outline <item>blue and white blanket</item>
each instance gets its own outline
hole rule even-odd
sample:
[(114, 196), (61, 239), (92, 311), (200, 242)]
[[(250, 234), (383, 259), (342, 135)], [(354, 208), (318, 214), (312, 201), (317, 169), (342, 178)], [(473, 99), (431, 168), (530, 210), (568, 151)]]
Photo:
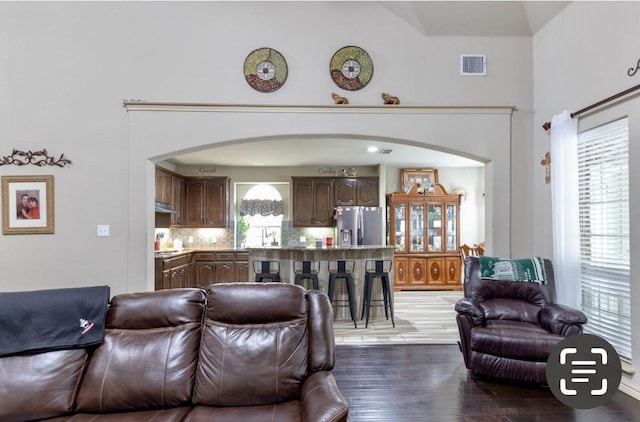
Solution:
[(543, 258), (536, 257), (532, 258), (512, 259), (500, 258), (496, 257), (480, 256), (479, 260), (482, 279), (519, 281), (534, 282), (545, 286), (547, 280), (544, 268), (544, 262)]

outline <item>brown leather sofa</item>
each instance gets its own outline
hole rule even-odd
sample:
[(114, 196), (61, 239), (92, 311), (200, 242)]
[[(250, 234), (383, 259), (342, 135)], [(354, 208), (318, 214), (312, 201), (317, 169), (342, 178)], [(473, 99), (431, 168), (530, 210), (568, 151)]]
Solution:
[(199, 289), (178, 289), (117, 295), (110, 301), (103, 343), (92, 349), (62, 350), (0, 358), (0, 421), (50, 420), (55, 421), (339, 421), (348, 420), (348, 405), (338, 388), (331, 371), (334, 365), (334, 345), (331, 304), (325, 294), (289, 284), (235, 283), (212, 285), (207, 291)]
[(502, 280), (487, 280), (482, 278), (479, 257), (471, 256), (465, 259), (464, 297), (457, 302), (455, 306), (460, 337), (460, 347), (463, 354), (465, 365), (474, 376), (484, 376), (542, 384), (546, 384), (546, 362), (553, 347), (566, 337), (575, 334), (581, 333), (583, 325), (587, 322), (586, 316), (580, 311), (556, 303), (555, 282), (552, 263), (545, 258), (544, 265), (546, 277), (546, 285), (530, 282)]

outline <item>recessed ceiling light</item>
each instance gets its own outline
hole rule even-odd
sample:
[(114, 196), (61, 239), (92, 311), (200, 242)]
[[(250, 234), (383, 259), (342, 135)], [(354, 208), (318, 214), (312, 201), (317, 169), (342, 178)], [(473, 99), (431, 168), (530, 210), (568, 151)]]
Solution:
[(378, 147), (374, 146), (371, 146), (367, 148), (367, 151), (370, 153), (374, 153), (378, 151)]

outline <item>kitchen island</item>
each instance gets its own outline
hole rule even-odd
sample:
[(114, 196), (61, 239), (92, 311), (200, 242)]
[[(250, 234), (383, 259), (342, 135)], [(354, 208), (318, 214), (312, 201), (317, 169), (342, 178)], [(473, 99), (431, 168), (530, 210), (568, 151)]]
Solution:
[[(295, 276), (293, 269), (293, 262), (305, 260), (320, 261), (319, 283), (320, 291), (327, 293), (329, 276), (328, 271), (328, 261), (333, 260), (355, 260), (355, 267), (353, 275), (356, 298), (356, 319), (359, 323), (362, 312), (364, 284), (364, 270), (366, 260), (394, 260), (394, 246), (378, 245), (364, 245), (358, 246), (340, 247), (336, 246), (319, 248), (294, 246), (255, 248), (247, 248), (249, 252), (249, 268), (251, 276), (255, 278), (253, 271), (253, 261), (272, 260), (280, 262), (281, 282), (294, 283)], [(334, 292), (334, 299), (337, 304), (347, 304), (347, 302), (337, 302), (347, 299), (346, 283), (337, 280)], [(349, 307), (335, 307), (334, 312), (335, 317), (341, 319), (350, 319)], [(384, 311), (382, 307), (371, 307), (371, 319), (384, 318)], [(373, 300), (382, 298), (381, 283), (375, 281), (372, 296)], [(393, 292), (393, 270), (390, 275), (391, 292)]]

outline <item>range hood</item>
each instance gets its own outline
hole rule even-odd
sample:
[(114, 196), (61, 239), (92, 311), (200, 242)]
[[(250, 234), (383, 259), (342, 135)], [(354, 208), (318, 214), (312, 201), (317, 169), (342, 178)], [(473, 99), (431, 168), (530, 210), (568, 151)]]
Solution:
[(165, 214), (169, 214), (176, 213), (176, 211), (172, 209), (171, 208), (169, 204), (162, 203), (158, 202), (155, 202), (155, 212), (158, 213)]

